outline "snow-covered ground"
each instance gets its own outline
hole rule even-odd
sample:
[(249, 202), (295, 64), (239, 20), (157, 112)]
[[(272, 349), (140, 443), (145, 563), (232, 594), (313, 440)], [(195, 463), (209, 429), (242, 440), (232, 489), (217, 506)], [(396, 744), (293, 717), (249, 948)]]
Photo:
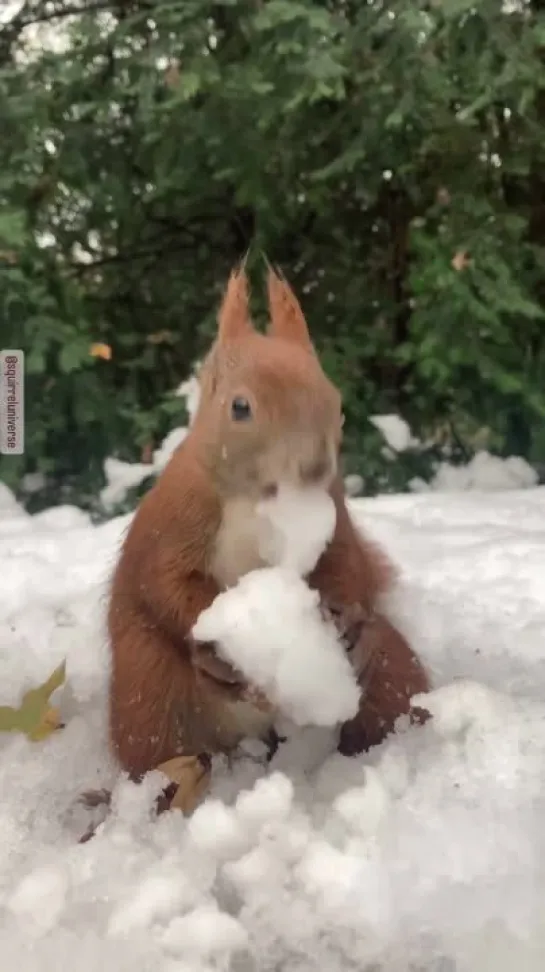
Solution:
[[(105, 584), (129, 516), (94, 527), (80, 510), (60, 507), (30, 518), (0, 486), (0, 704), (17, 704), (24, 690), (41, 682), (63, 658), (67, 658), (67, 684), (58, 692), (65, 728), (40, 743), (13, 734), (0, 736), (0, 954), (5, 972), (202, 972), (206, 970), (319, 972), (543, 972), (545, 957), (545, 490), (441, 493), (353, 501), (352, 510), (363, 527), (385, 545), (403, 569), (391, 606), (394, 617), (428, 661), (437, 688), (429, 701), (436, 719), (425, 727), (401, 732), (366, 758), (347, 760), (333, 753), (330, 730), (300, 730), (265, 768), (255, 747), (230, 768), (215, 766), (213, 794), (189, 822), (174, 812), (152, 820), (149, 811), (163, 781), (155, 773), (139, 788), (117, 779), (105, 743), (105, 693), (108, 659), (103, 630)], [(77, 844), (92, 812), (74, 805), (81, 790), (115, 784), (113, 812), (92, 841)]]

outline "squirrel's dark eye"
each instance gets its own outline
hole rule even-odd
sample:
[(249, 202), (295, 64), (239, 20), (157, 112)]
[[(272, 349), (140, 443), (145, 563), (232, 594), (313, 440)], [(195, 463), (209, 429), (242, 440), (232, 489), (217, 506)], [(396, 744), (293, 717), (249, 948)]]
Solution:
[(241, 421), (246, 421), (250, 419), (252, 415), (251, 407), (247, 399), (243, 397), (235, 397), (231, 404), (231, 415), (234, 421), (240, 422)]

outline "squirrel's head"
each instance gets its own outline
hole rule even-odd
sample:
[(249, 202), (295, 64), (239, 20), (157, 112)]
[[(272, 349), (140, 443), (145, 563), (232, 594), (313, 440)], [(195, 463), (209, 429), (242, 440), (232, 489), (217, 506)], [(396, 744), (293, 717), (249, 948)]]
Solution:
[(307, 486), (329, 488), (336, 474), (343, 418), (341, 396), (323, 371), (312, 343), (301, 307), (286, 281), (269, 270), (268, 285), (270, 321), (265, 335), (255, 330), (249, 313), (247, 277), (242, 269), (231, 274), (219, 313), (217, 338), (200, 371), (201, 395), (191, 434), (218, 491), (222, 496), (241, 496), (258, 499), (274, 495), (282, 484), (297, 488)]

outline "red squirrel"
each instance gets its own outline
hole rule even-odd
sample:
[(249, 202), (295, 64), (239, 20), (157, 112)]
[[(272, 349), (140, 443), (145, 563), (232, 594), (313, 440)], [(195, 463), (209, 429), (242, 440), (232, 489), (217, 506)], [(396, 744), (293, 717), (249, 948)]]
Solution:
[(134, 779), (176, 757), (194, 761), (207, 773), (212, 753), (232, 751), (244, 736), (266, 737), (276, 716), (268, 702), (215, 653), (214, 646), (196, 644), (190, 633), (201, 611), (209, 606), (219, 592), (262, 564), (256, 533), (255, 504), (276, 492), (279, 484), (324, 486), (335, 501), (337, 517), (334, 535), (307, 581), (319, 593), (323, 604), (359, 611), (363, 620), (353, 660), (363, 686), (359, 714), (341, 727), (339, 749), (346, 754), (361, 752), (382, 741), (402, 713), (423, 721), (429, 714), (410, 708), (411, 695), (429, 690), (427, 675), (417, 656), (385, 616), (376, 611), (377, 599), (389, 588), (395, 574), (384, 552), (360, 535), (349, 515), (338, 465), (342, 433), (342, 397), (321, 368), (300, 306), (288, 283), (271, 269), (268, 278), (270, 324), (264, 335), (254, 328), (248, 309), (248, 284), (243, 268), (232, 272), (218, 316), (218, 335), (200, 371), (201, 400), (188, 434), (134, 514), (114, 574), (109, 599), (108, 626), (112, 662), (109, 701), (110, 743), (120, 765)]

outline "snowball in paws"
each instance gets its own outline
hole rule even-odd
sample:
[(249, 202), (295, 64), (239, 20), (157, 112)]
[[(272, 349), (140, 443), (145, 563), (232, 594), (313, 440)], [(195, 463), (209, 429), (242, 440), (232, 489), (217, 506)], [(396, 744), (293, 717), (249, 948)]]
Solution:
[(319, 607), (319, 595), (308, 586), (295, 570), (287, 567), (272, 567), (255, 570), (245, 575), (236, 586), (218, 595), (210, 607), (201, 613), (193, 629), (193, 636), (199, 641), (215, 641), (220, 655), (245, 674), (249, 682), (259, 687), (282, 712), (298, 724), (332, 725), (353, 717), (358, 709), (360, 691), (350, 663), (339, 642), (337, 631), (332, 623), (323, 620)]
[(270, 565), (288, 567), (303, 575), (310, 574), (333, 535), (336, 523), (336, 512), (335, 505), (331, 497), (325, 490), (314, 488), (296, 489), (286, 485), (281, 485), (276, 496), (262, 501), (257, 506), (258, 517), (264, 521), (260, 537), (260, 552), (265, 562)]

